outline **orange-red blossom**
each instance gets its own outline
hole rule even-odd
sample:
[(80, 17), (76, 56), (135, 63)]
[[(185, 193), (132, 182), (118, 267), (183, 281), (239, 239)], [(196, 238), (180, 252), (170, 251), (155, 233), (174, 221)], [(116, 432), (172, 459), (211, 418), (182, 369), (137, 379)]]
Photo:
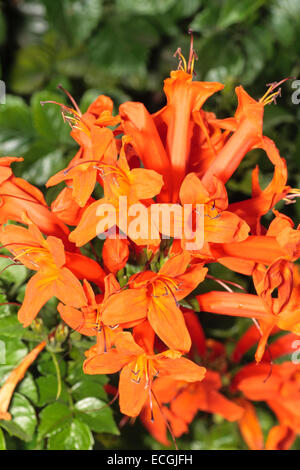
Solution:
[(111, 374), (121, 370), (119, 383), (120, 407), (121, 412), (129, 416), (137, 416), (148, 398), (152, 401), (152, 383), (155, 377), (160, 376), (168, 376), (178, 380), (184, 380), (187, 382), (201, 381), (205, 375), (205, 368), (197, 365), (191, 361), (182, 357), (180, 351), (168, 350), (156, 355), (154, 354), (149, 354), (135, 342), (130, 332), (121, 332), (115, 339), (115, 349), (112, 349), (106, 353), (95, 355), (87, 359), (84, 364), (84, 372), (88, 374)]

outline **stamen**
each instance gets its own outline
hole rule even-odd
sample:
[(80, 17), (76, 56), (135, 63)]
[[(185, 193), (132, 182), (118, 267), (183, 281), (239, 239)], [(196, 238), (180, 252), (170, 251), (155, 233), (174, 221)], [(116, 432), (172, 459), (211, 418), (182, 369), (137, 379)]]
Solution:
[(182, 54), (181, 49), (179, 46), (173, 55), (173, 57), (174, 57), (178, 56), (179, 62), (178, 66), (178, 70), (182, 70), (186, 72), (187, 70), (187, 66), (186, 61), (183, 55)]
[(264, 94), (262, 98), (260, 98), (259, 103), (262, 103), (264, 106), (273, 102), (276, 104), (276, 100), (278, 96), (281, 96), (281, 88), (279, 88), (276, 92), (272, 93), (272, 92), (282, 84), (288, 80), (293, 79), (295, 79), (295, 77), (288, 77), (278, 82), (273, 82), (265, 85), (269, 87), (265, 94)]
[(193, 74), (194, 72), (194, 64), (195, 60), (198, 60), (198, 57), (193, 47), (193, 32), (191, 29), (188, 31), (188, 35), (189, 33), (191, 37), (190, 45), (190, 49), (189, 58), (187, 69), (187, 73)]
[(82, 114), (75, 100), (69, 92), (60, 84), (56, 87), (59, 89), (63, 91), (68, 97), (74, 106), (74, 107), (80, 116), (82, 115)]

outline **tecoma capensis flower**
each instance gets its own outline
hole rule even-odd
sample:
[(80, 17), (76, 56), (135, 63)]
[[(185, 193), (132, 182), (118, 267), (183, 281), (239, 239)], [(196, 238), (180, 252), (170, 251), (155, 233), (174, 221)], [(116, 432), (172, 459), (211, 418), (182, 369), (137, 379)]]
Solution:
[(75, 201), (80, 207), (84, 207), (89, 199), (93, 191), (97, 181), (98, 167), (97, 165), (103, 163), (108, 164), (115, 164), (117, 156), (117, 151), (113, 133), (110, 129), (96, 127), (91, 136), (93, 139), (93, 151), (91, 155), (85, 158), (83, 158), (81, 154), (74, 158), (67, 168), (59, 173), (50, 178), (46, 185), (49, 187), (55, 185), (63, 181), (67, 181), (68, 187), (72, 187), (72, 195)]
[(102, 253), (103, 263), (105, 268), (110, 272), (115, 274), (121, 269), (125, 267), (129, 257), (129, 241), (126, 239), (122, 239), (118, 237), (114, 239), (107, 238), (104, 243)]
[(122, 121), (122, 126), (126, 135), (133, 137), (133, 143), (145, 167), (154, 169), (163, 175), (165, 184), (160, 198), (161, 202), (177, 202), (180, 186), (188, 169), (190, 156), (192, 150), (192, 136), (198, 126), (201, 118), (200, 109), (209, 97), (223, 88), (222, 84), (215, 82), (201, 82), (192, 80), (193, 74), (183, 70), (171, 71), (171, 76), (165, 80), (164, 90), (167, 98), (167, 105), (154, 115), (150, 115), (141, 103), (126, 102), (120, 106), (120, 114)]
[(235, 214), (225, 210), (228, 205), (226, 189), (221, 181), (213, 177), (213, 182), (210, 186), (210, 190), (207, 189), (195, 173), (190, 173), (185, 178), (181, 186), (179, 196), (182, 204), (192, 204), (194, 207), (197, 204), (203, 204), (204, 208), (204, 241), (207, 243), (227, 243), (245, 240), (248, 236), (250, 229), (246, 222)]
[(8, 219), (18, 222), (23, 222), (22, 214), (26, 210), (30, 215), (32, 220), (44, 234), (56, 236), (62, 239), (68, 249), (74, 251), (75, 247), (68, 239), (69, 229), (64, 223), (60, 221), (58, 217), (49, 210), (41, 191), (23, 179), (15, 177), (10, 167), (11, 163), (23, 161), (23, 158), (7, 157), (2, 157), (0, 160), (0, 225), (7, 223)]
[(243, 438), (246, 443), (251, 450), (263, 450), (264, 446), (264, 438), (262, 430), (256, 412), (255, 407), (251, 403), (251, 402), (243, 398), (236, 399), (235, 401), (242, 407), (243, 411), (242, 415), (238, 421), (239, 428)]
[(86, 298), (82, 286), (77, 278), (67, 266), (66, 261), (66, 257), (63, 244), (61, 240), (52, 236), (44, 238), (38, 228), (34, 224), (30, 223), (28, 229), (18, 226), (10, 225), (3, 228), (0, 234), (0, 242), (14, 255), (14, 259), (20, 261), (28, 268), (37, 272), (29, 281), (26, 288), (24, 300), (18, 314), (19, 321), (26, 327), (31, 323), (45, 303), (54, 296), (66, 304), (78, 308), (86, 304)]
[(68, 182), (68, 187), (72, 187), (72, 192), (74, 200), (80, 207), (84, 207), (92, 193), (96, 184), (98, 171), (97, 164), (101, 162), (112, 164), (116, 162), (117, 156), (117, 149), (113, 131), (105, 126), (113, 126), (119, 123), (119, 116), (112, 117), (113, 104), (112, 100), (108, 97), (101, 95), (91, 104), (86, 112), (82, 114), (79, 108), (70, 94), (66, 92), (75, 108), (71, 108), (60, 104), (64, 118), (70, 125), (72, 129), (71, 135), (81, 147), (66, 169), (61, 171), (50, 178), (46, 185), (48, 187), (55, 185), (63, 181)]
[(73, 191), (71, 187), (65, 187), (58, 195), (51, 205), (51, 211), (63, 222), (68, 225), (73, 226), (77, 226), (86, 208), (93, 203), (95, 199), (91, 197), (88, 199), (86, 204), (84, 207), (80, 207), (74, 199), (72, 195)]
[(152, 400), (151, 392), (153, 379), (157, 376), (168, 376), (178, 380), (184, 380), (188, 382), (201, 381), (205, 375), (205, 368), (197, 365), (191, 361), (182, 357), (180, 352), (173, 350), (168, 350), (159, 354), (147, 354), (144, 349), (137, 344), (129, 332), (120, 332), (115, 339), (115, 348), (105, 353), (93, 356), (85, 361), (84, 366), (85, 373), (90, 374), (109, 374), (117, 372), (121, 370), (119, 385), (119, 399), (121, 412), (129, 416), (137, 416), (148, 398)]
[[(275, 327), (279, 327), (281, 329), (290, 331), (296, 334), (300, 334), (299, 313), (300, 278), (298, 268), (293, 265), (293, 288), (284, 302), (280, 304), (280, 300), (273, 298), (270, 306), (270, 296), (267, 304), (260, 296), (249, 294), (212, 291), (208, 293), (197, 296), (200, 309), (204, 311), (221, 314), (252, 318), (256, 319), (260, 337), (255, 357), (257, 362), (261, 362), (269, 336)], [(288, 267), (288, 277), (291, 274)], [(273, 288), (272, 286), (269, 291), (272, 292)], [(275, 287), (277, 283), (275, 277)], [(287, 287), (283, 286), (285, 291)], [(285, 283), (289, 283), (288, 279)]]
[[(77, 246), (81, 246), (99, 235), (98, 230), (99, 224), (103, 218), (101, 207), (105, 208), (108, 205), (115, 209), (114, 213), (115, 217), (108, 221), (108, 225), (106, 229), (107, 231), (118, 222), (120, 211), (120, 197), (126, 196), (128, 211), (132, 205), (156, 196), (161, 190), (163, 183), (162, 176), (150, 169), (137, 168), (130, 170), (126, 157), (124, 147), (128, 141), (128, 138), (123, 138), (123, 145), (119, 158), (115, 165), (105, 165), (99, 166), (102, 176), (104, 187), (104, 197), (90, 205), (85, 211), (81, 219), (79, 224), (70, 235), (70, 240), (76, 243)], [(134, 239), (137, 243), (139, 239)]]
[(66, 324), (79, 333), (88, 336), (96, 336), (97, 340), (97, 345), (90, 351), (89, 355), (97, 353), (98, 354), (109, 351), (113, 344), (115, 336), (121, 331), (121, 327), (116, 327), (112, 328), (105, 325), (102, 320), (102, 312), (103, 304), (108, 297), (120, 289), (119, 285), (113, 274), (109, 274), (105, 279), (105, 284), (104, 295), (99, 295), (95, 296), (94, 292), (90, 284), (85, 279), (83, 283), (83, 287), (87, 301), (86, 305), (82, 306), (80, 310), (70, 306), (59, 303), (58, 308), (60, 315)]
[(237, 168), (244, 157), (249, 151), (255, 148), (261, 148), (266, 152), (271, 162), (280, 168), (284, 168), (284, 164), (275, 145), (272, 140), (263, 135), (263, 122), (264, 106), (275, 100), (280, 90), (274, 91), (280, 83), (271, 85), (262, 100), (257, 101), (250, 97), (241, 85), (235, 89), (238, 99), (238, 106), (234, 118), (229, 118), (222, 120), (216, 120), (215, 124), (219, 123), (220, 127), (233, 132), (231, 136), (223, 147), (218, 153), (203, 176), (202, 179), (204, 183), (208, 183), (213, 175), (217, 177), (226, 183)]
[(188, 266), (190, 262), (190, 254), (184, 253), (167, 260), (158, 273), (146, 271), (133, 276), (129, 281), (129, 289), (113, 295), (106, 302), (103, 312), (103, 320), (105, 324), (110, 325), (122, 324), (128, 321), (141, 321), (147, 318), (150, 324), (158, 336), (169, 348), (188, 352), (192, 343), (178, 302), (189, 294), (198, 284), (204, 280), (207, 270), (201, 264)]
[(3, 385), (0, 389), (0, 420), (11, 420), (11, 416), (8, 411), (11, 400), (15, 389), (18, 384), (23, 378), (27, 370), (47, 344), (45, 340), (40, 343), (34, 349), (30, 351), (16, 368), (11, 372)]
[(261, 235), (263, 234), (263, 228), (260, 223), (261, 217), (266, 214), (272, 208), (289, 193), (290, 187), (286, 186), (287, 178), (287, 169), (285, 161), (282, 167), (275, 166), (272, 180), (264, 190), (261, 189), (259, 183), (259, 170), (258, 166), (253, 170), (252, 177), (252, 197), (243, 201), (230, 204), (229, 210), (240, 216), (244, 220), (246, 221), (251, 228), (252, 234)]
[(273, 426), (269, 431), (265, 446), (265, 450), (289, 450), (293, 444), (297, 436), (297, 435), (292, 429), (287, 426), (283, 425), (279, 425), (277, 426)]
[(234, 377), (232, 386), (237, 390), (243, 393), (246, 398), (253, 401), (265, 401), (275, 414), (281, 424), (291, 428), (294, 432), (299, 433), (300, 427), (300, 411), (299, 402), (300, 398), (299, 379), (299, 364), (294, 364), (291, 362), (284, 362), (283, 364), (272, 364), (272, 373), (269, 372), (270, 364), (266, 363), (254, 364), (249, 364), (243, 367)]

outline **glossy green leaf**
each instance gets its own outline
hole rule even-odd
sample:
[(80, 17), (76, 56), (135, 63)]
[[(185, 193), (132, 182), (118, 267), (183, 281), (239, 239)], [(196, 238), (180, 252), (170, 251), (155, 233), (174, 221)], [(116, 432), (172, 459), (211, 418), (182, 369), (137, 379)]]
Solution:
[(37, 404), (38, 400), (38, 393), (36, 384), (34, 379), (32, 375), (27, 372), (25, 377), (21, 382), (17, 389), (18, 392), (27, 398), (35, 405)]
[(28, 441), (32, 438), (34, 432), (37, 424), (37, 420), (34, 408), (27, 399), (19, 393), (15, 392), (10, 406), (9, 411), (12, 416), (12, 421), (1, 421), (1, 426), (5, 429), (11, 434), (16, 436), (23, 440)]
[(67, 424), (63, 429), (50, 436), (48, 443), (48, 450), (91, 450), (93, 446), (94, 440), (91, 432), (89, 428), (86, 424), (82, 422), (77, 419), (73, 419), (72, 423)]
[(52, 403), (58, 400), (59, 402), (68, 403), (68, 394), (67, 389), (64, 383), (62, 383), (62, 389), (59, 397), (57, 400), (58, 386), (57, 377), (52, 375), (42, 376), (37, 379), (36, 382), (38, 388), (39, 398), (39, 406), (41, 407), (49, 403)]
[(62, 403), (57, 402), (49, 405), (44, 408), (41, 412), (39, 416), (40, 422), (38, 430), (38, 436), (39, 440), (56, 432), (64, 427), (72, 418), (72, 413), (68, 406)]
[(34, 136), (34, 129), (32, 124), (32, 120), (29, 107), (25, 103), (23, 99), (17, 96), (7, 95), (5, 105), (0, 105), (0, 156), (8, 155), (12, 155), (14, 156), (22, 153), (27, 150)]
[(108, 405), (104, 402), (96, 398), (92, 397), (88, 397), (81, 400), (76, 403), (75, 408), (78, 412), (76, 415), (78, 419), (86, 423), (93, 431), (99, 432), (104, 432), (118, 435), (119, 431), (113, 419), (112, 411)]

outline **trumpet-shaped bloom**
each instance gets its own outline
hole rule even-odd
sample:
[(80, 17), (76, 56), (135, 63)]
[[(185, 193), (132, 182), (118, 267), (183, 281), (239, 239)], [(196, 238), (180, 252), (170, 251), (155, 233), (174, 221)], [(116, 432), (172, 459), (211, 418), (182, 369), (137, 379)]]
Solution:
[(87, 301), (85, 305), (79, 310), (71, 306), (60, 303), (58, 306), (58, 310), (65, 323), (73, 329), (81, 334), (88, 336), (96, 336), (97, 340), (97, 345), (90, 352), (90, 356), (93, 352), (98, 354), (109, 351), (114, 343), (114, 337), (122, 330), (119, 328), (111, 328), (103, 324), (102, 317), (102, 312), (103, 304), (108, 297), (121, 288), (112, 273), (105, 278), (105, 285), (104, 296), (101, 295), (95, 296), (94, 292), (90, 284), (84, 279), (83, 287)]
[(83, 245), (98, 235), (98, 225), (103, 218), (102, 208), (106, 211), (105, 207), (108, 205), (114, 208), (114, 218), (108, 220), (106, 230), (110, 229), (118, 222), (120, 214), (124, 216), (121, 212), (120, 203), (120, 197), (126, 196), (127, 210), (133, 205), (141, 201), (152, 198), (160, 192), (163, 182), (161, 175), (152, 170), (148, 169), (138, 168), (130, 170), (126, 157), (124, 147), (129, 140), (124, 138), (120, 157), (115, 165), (102, 166), (102, 177), (104, 184), (104, 198), (97, 201), (90, 205), (85, 211), (78, 226), (70, 235), (70, 240), (76, 243), (77, 247)]
[(23, 378), (27, 371), (27, 370), (47, 344), (44, 340), (33, 349), (33, 350), (29, 352), (17, 367), (11, 372), (3, 385), (0, 390), (0, 420), (11, 420), (11, 416), (8, 411), (11, 400), (15, 389), (18, 384)]
[(121, 370), (119, 386), (120, 404), (120, 408), (121, 412), (129, 416), (138, 416), (148, 397), (152, 402), (151, 392), (152, 386), (152, 382), (155, 376), (169, 376), (179, 380), (184, 380), (188, 382), (201, 381), (205, 374), (205, 368), (197, 365), (191, 361), (182, 357), (180, 352), (172, 350), (168, 350), (162, 353), (156, 355), (152, 354), (147, 354), (144, 349), (137, 344), (129, 332), (121, 332), (115, 339), (115, 344), (116, 348), (106, 353), (93, 356), (85, 361), (84, 366), (85, 373), (90, 374), (108, 374), (117, 372)]
[(189, 294), (204, 278), (208, 270), (201, 265), (193, 265), (189, 267), (190, 257), (186, 252), (182, 254), (172, 257), (165, 263), (158, 273), (154, 273), (150, 271), (146, 271), (133, 276), (129, 283), (130, 288), (119, 293), (112, 295), (106, 303), (103, 313), (103, 320), (105, 324), (112, 325), (121, 324), (127, 321), (141, 321), (147, 318), (153, 329), (159, 337), (169, 348), (184, 351), (189, 351), (191, 344), (190, 336), (184, 321), (184, 317), (179, 307), (178, 302)]
[(0, 240), (9, 250), (14, 255), (14, 259), (21, 262), (30, 269), (37, 272), (29, 281), (26, 288), (24, 301), (18, 313), (18, 318), (25, 328), (31, 323), (45, 303), (54, 296), (66, 304), (77, 308), (83, 306), (86, 302), (85, 294), (78, 279), (66, 265), (66, 257), (62, 241), (60, 239), (50, 236), (45, 240), (38, 228), (32, 222), (27, 230), (26, 228), (10, 225), (5, 227), (0, 234)]
[(8, 219), (18, 222), (23, 222), (23, 211), (30, 213), (31, 219), (39, 228), (44, 234), (58, 237), (62, 239), (66, 247), (71, 251), (77, 250), (73, 244), (68, 241), (69, 228), (53, 213), (48, 208), (43, 195), (41, 191), (23, 179), (15, 177), (10, 167), (11, 163), (18, 161), (23, 161), (23, 158), (7, 157), (1, 157), (0, 162), (0, 225), (7, 223)]

